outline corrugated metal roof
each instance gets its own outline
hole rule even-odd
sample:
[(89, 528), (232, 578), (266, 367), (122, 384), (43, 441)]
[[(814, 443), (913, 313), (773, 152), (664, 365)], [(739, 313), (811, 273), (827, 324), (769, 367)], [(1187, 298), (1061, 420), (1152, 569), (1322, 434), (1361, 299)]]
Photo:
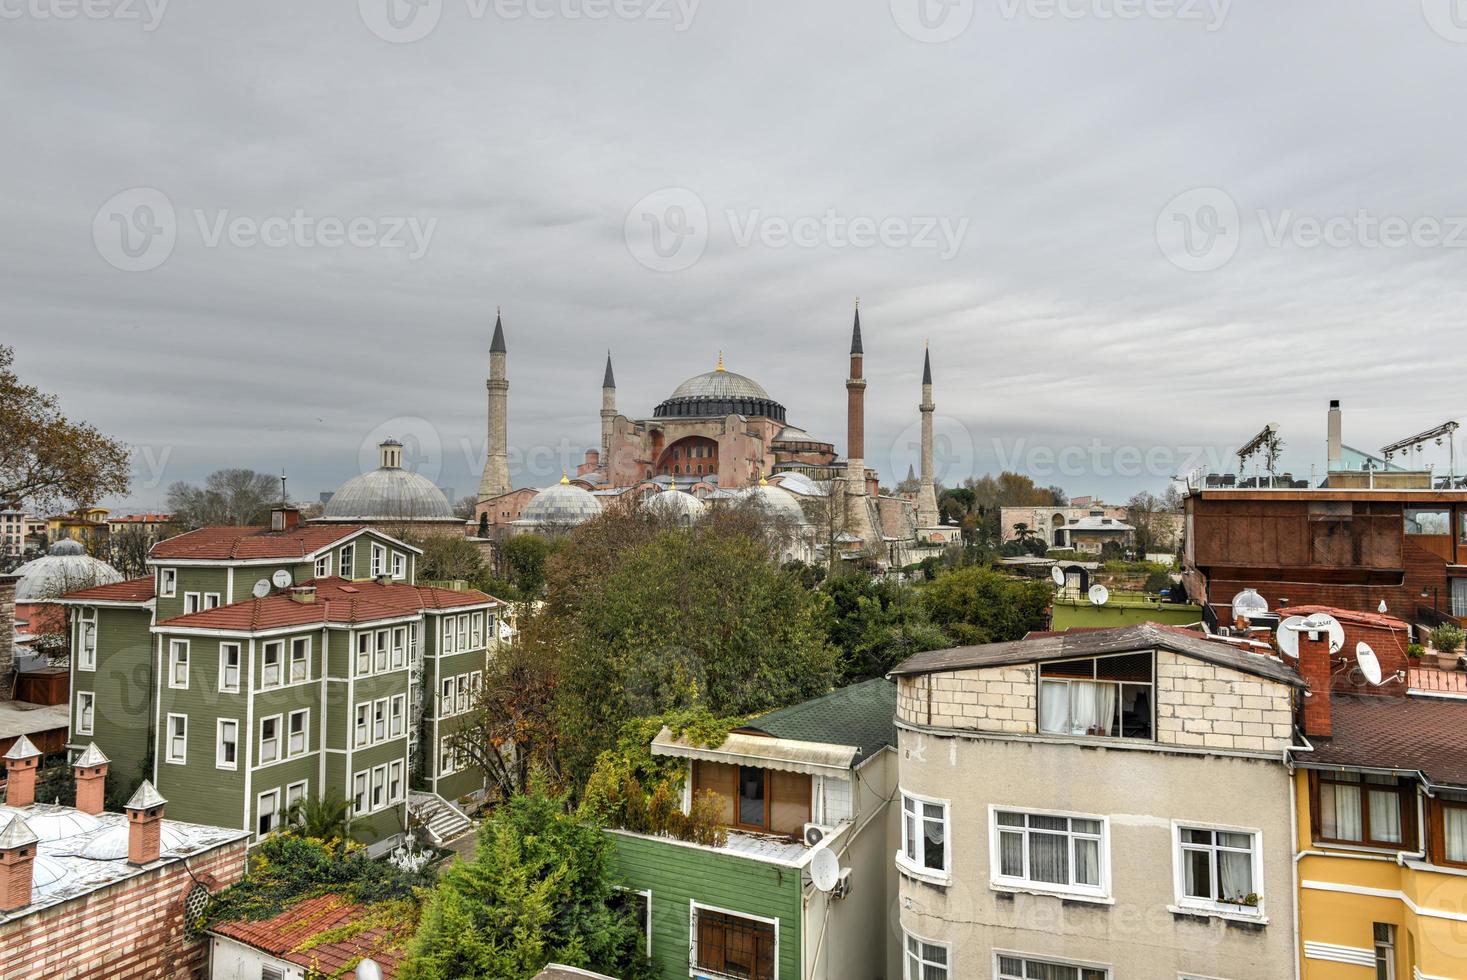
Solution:
[(895, 746), (896, 685), (888, 680), (878, 678), (839, 689), (821, 697), (767, 713), (746, 723), (740, 730), (761, 732), (777, 738), (857, 746), (860, 750), (854, 764), (859, 764), (885, 746)]
[(711, 748), (694, 745), (675, 738), (665, 725), (652, 744), (651, 753), (656, 755), (686, 758), (718, 763), (743, 765), (816, 775), (848, 772), (854, 764), (858, 751), (855, 746), (830, 744), (737, 733), (729, 735), (721, 745)]

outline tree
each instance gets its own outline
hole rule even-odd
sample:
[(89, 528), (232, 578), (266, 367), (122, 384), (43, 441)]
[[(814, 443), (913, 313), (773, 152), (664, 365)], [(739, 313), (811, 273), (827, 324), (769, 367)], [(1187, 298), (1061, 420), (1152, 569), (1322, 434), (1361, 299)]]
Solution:
[(1014, 539), (1022, 546), (1030, 539), (1034, 537), (1036, 532), (1025, 522), (1018, 522), (1013, 525)]
[(126, 493), (130, 485), (129, 450), (124, 444), (107, 437), (87, 423), (72, 421), (61, 414), (56, 397), (22, 383), (13, 369), (14, 350), (0, 344), (0, 500), (27, 500), (33, 508), (44, 511), (68, 501), (80, 505), (92, 504), (109, 495)]
[(454, 504), (453, 508), (455, 516), (467, 522), (475, 520), (475, 512), (477, 508), (478, 500), (477, 496), (466, 496), (461, 498)]
[(114, 527), (108, 538), (106, 560), (126, 578), (140, 577), (148, 574), (147, 560), (152, 546), (159, 540), (158, 536), (142, 526), (134, 524)]
[(348, 802), (333, 787), (323, 796), (313, 795), (299, 799), (286, 810), (286, 822), (296, 827), (302, 836), (326, 841), (346, 839), (349, 814)]
[(503, 540), (495, 551), (502, 577), (507, 577), (526, 596), (538, 596), (544, 588), (546, 580), (546, 562), (557, 546), (539, 534), (518, 534)]
[(931, 620), (962, 644), (978, 644), (1021, 639), (1028, 631), (1045, 628), (1051, 590), (1047, 582), (1009, 576), (990, 568), (969, 566), (944, 573), (923, 588), (920, 594)]
[(465, 537), (455, 533), (412, 536), (406, 539), (423, 551), (418, 568), (418, 579), (431, 581), (452, 580), (472, 581), (481, 573), (483, 566), (483, 557), (479, 547)]
[(929, 620), (916, 588), (902, 582), (876, 579), (858, 572), (831, 576), (821, 588), (832, 600), (827, 632), (831, 645), (839, 651), (840, 684), (845, 684), (885, 675), (890, 669), (913, 654), (952, 645), (949, 637)]
[(268, 520), (271, 509), (281, 502), (280, 478), (246, 469), (230, 468), (215, 471), (208, 476), (202, 488), (180, 481), (170, 485), (167, 497), (174, 524), (182, 530), (190, 530), (208, 526), (236, 526), (262, 524)]
[(1131, 497), (1126, 506), (1126, 520), (1133, 527), (1132, 544), (1137, 555), (1143, 557), (1147, 554), (1162, 550), (1160, 545), (1166, 530), (1164, 523), (1166, 516), (1175, 513), (1180, 503), (1175, 491), (1169, 487), (1167, 496), (1159, 497), (1147, 491), (1140, 492)]
[(566, 811), (566, 801), (537, 786), (502, 805), (480, 830), (475, 858), (449, 866), (430, 895), (417, 933), (396, 973), (400, 980), (529, 980), (551, 961), (632, 980), (648, 980), (654, 975), (642, 945), (642, 932), (633, 910), (616, 902), (611, 877), (612, 842), (597, 824)]

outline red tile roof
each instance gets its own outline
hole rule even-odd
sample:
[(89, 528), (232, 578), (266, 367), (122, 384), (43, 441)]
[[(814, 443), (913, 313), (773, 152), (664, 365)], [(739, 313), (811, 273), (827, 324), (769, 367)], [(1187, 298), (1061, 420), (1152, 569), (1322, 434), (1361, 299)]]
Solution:
[(260, 599), (251, 599), (166, 620), (160, 625), (170, 628), (210, 629), (240, 631), (254, 631), (319, 624), (353, 624), (414, 615), (423, 610), (450, 609), (499, 602), (491, 596), (476, 590), (459, 591), (398, 583), (382, 584), (375, 581), (349, 581), (335, 577), (301, 583), (315, 586), (315, 601), (300, 602), (286, 592), (278, 592)]
[(1315, 751), (1297, 753), (1297, 761), (1305, 766), (1315, 763), (1366, 768), (1420, 770), (1434, 784), (1467, 787), (1467, 699), (1341, 695), (1337, 693), (1331, 697), (1332, 737), (1308, 737)]
[(173, 515), (160, 513), (146, 513), (140, 514), (118, 516), (109, 518), (107, 522), (113, 524), (152, 523), (167, 523), (171, 521)]
[(394, 924), (389, 927), (372, 927), (348, 938), (313, 945), (312, 941), (327, 931), (351, 925), (367, 914), (368, 910), (337, 895), (326, 895), (303, 901), (266, 920), (225, 922), (214, 925), (210, 931), (259, 949), (273, 956), (332, 977), (356, 978), (353, 966), (368, 955), (381, 966), (384, 977), (392, 978), (415, 928), (415, 923)]
[(302, 525), (287, 531), (275, 532), (264, 526), (220, 527), (202, 528), (167, 539), (153, 546), (149, 556), (155, 559), (201, 560), (258, 559), (299, 559), (363, 529), (364, 525)]
[(1351, 623), (1405, 632), (1410, 629), (1408, 624), (1397, 618), (1388, 615), (1350, 610), (1324, 605), (1301, 605), (1284, 607), (1274, 611), (1287, 617), (1291, 615), (1308, 616), (1315, 613), (1327, 613), (1342, 623)]
[(154, 598), (155, 581), (153, 576), (144, 576), (126, 581), (102, 585), (69, 593), (63, 597), (68, 600), (87, 600), (98, 601), (144, 603)]

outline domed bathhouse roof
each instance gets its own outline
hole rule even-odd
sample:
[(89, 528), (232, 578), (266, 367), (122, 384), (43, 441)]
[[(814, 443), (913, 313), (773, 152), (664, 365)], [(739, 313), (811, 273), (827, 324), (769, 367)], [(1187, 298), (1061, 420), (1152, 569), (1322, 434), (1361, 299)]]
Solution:
[(721, 354), (717, 368), (713, 371), (691, 377), (680, 384), (669, 398), (654, 408), (654, 418), (681, 417), (714, 417), (737, 414), (753, 417), (768, 417), (781, 422), (785, 420), (785, 407), (772, 399), (761, 385), (748, 377), (725, 370)]
[(550, 528), (577, 526), (600, 515), (601, 505), (596, 496), (581, 487), (572, 484), (564, 476), (559, 484), (539, 491), (525, 508), (519, 520), (515, 521), (516, 526)]
[(674, 489), (668, 489), (645, 497), (641, 505), (649, 511), (662, 516), (669, 517), (682, 524), (692, 524), (703, 516), (708, 505), (692, 494), (685, 491)]
[(362, 522), (383, 521), (440, 521), (460, 523), (444, 493), (427, 478), (402, 468), (402, 445), (390, 439), (379, 445), (379, 468), (348, 480), (340, 486), (323, 509), (321, 520)]
[(19, 603), (38, 603), (57, 598), (69, 592), (122, 581), (122, 574), (106, 563), (87, 554), (84, 546), (75, 540), (61, 539), (51, 546), (48, 554), (21, 565), (15, 571), (20, 577), (16, 585), (15, 601)]
[(806, 524), (807, 520), (803, 509), (793, 494), (776, 486), (761, 481), (759, 485), (740, 491), (739, 495), (742, 499), (755, 502), (759, 506), (775, 516), (788, 519), (797, 524)]

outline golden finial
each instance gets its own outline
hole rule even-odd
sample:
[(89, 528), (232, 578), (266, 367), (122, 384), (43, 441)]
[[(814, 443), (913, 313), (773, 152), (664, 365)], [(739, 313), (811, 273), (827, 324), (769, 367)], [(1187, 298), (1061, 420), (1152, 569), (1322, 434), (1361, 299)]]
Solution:
[(716, 372), (725, 372), (724, 359), (723, 352), (720, 350), (718, 354), (717, 366), (716, 367)]
[(560, 483), (562, 485), (569, 485), (570, 481), (567, 473), (563, 468), (563, 474)]
[(768, 485), (767, 480), (761, 472), (759, 482), (759, 486), (763, 487)]

